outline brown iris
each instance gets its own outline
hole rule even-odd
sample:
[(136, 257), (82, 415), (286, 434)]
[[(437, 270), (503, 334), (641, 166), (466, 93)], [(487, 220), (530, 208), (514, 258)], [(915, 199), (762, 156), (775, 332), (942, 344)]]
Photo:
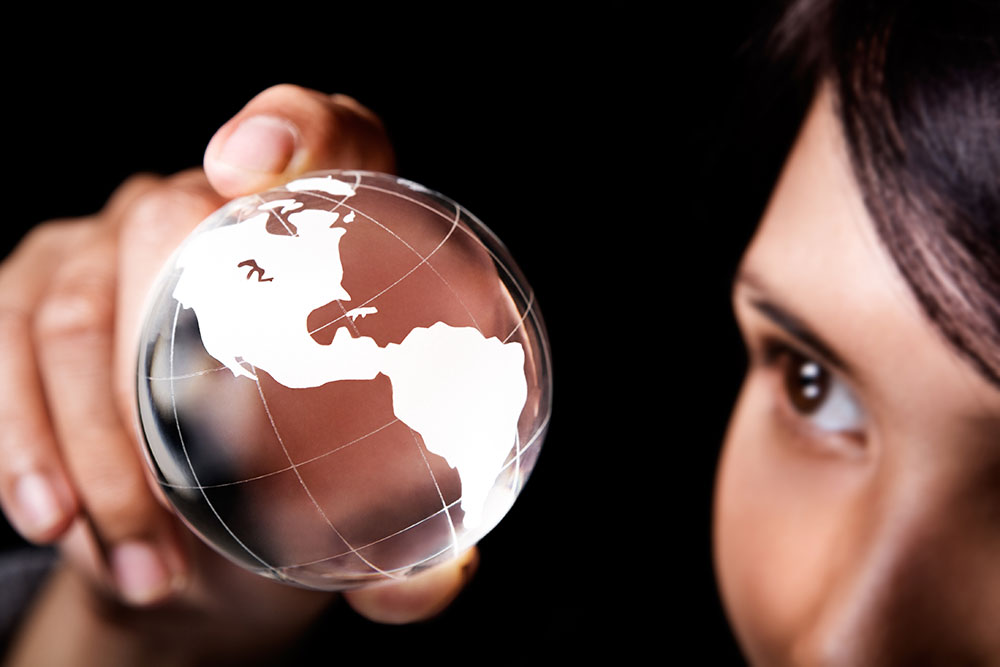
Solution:
[(784, 378), (785, 389), (790, 400), (796, 410), (803, 414), (809, 415), (817, 411), (823, 404), (826, 399), (830, 383), (830, 376), (824, 367), (817, 362), (790, 349), (785, 360)]

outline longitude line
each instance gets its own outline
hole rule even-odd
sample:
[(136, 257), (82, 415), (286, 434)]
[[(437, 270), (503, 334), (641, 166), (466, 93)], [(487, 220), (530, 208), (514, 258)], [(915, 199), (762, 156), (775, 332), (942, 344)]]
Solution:
[[(185, 443), (182, 432), (177, 411), (173, 381), (171, 379), (170, 386), (171, 404), (182, 450), (192, 475), (206, 503), (216, 518), (230, 536), (249, 554), (280, 579), (284, 579), (285, 577), (248, 547), (245, 543), (236, 536), (220, 515), (208, 497), (205, 488), (201, 486)], [(175, 312), (172, 327), (169, 360), (170, 372), (173, 376), (174, 362), (174, 353), (177, 323), (181, 305), (178, 301)]]
[[(430, 269), (452, 293), (464, 309), (477, 330), (482, 330), (468, 306), (458, 295), (450, 284), (428, 260), (432, 255), (438, 251), (443, 244), (451, 235), (456, 227), (461, 229), (457, 223), (461, 216), (462, 207), (456, 204), (456, 216), (448, 233), (442, 241), (425, 257), (397, 234), (374, 218), (361, 210), (327, 196), (322, 195), (315, 191), (308, 191), (318, 198), (342, 205), (361, 215), (388, 233), (422, 260), (401, 278), (388, 287), (364, 302), (361, 306), (370, 303), (396, 285), (418, 268), (425, 263)], [(392, 194), (430, 209), (440, 217), (445, 217), (441, 213), (420, 202), (396, 193), (367, 185), (356, 185), (356, 188), (368, 188)], [(336, 319), (309, 333), (312, 333), (332, 325), (343, 318)]]
[(421, 456), (436, 490), (447, 518), (452, 538), (452, 542), (456, 558), (459, 555), (457, 533), (452, 518), (448, 509), (448, 505), (445, 500), (439, 484), (427, 458), (425, 453), (421, 447), (414, 431), (411, 427), (410, 432), (418, 451)]
[[(400, 578), (379, 568), (363, 556), (343, 535), (334, 525), (328, 517), (304, 481), (297, 467), (292, 468), (299, 482), (316, 509), (330, 528), (345, 545), (363, 562), (377, 572), (391, 578)], [(290, 464), (295, 465), (279, 433), (263, 392), (257, 373), (256, 367), (252, 365), (258, 390), (262, 403), (278, 442)]]
[(238, 485), (255, 481), (286, 472), (295, 468), (299, 468), (331, 455), (355, 444), (399, 422), (398, 417), (372, 431), (349, 442), (340, 445), (332, 449), (287, 467), (240, 480), (200, 486), (201, 487), (165, 483), (168, 487), (182, 489), (192, 489), (197, 488), (212, 489)]

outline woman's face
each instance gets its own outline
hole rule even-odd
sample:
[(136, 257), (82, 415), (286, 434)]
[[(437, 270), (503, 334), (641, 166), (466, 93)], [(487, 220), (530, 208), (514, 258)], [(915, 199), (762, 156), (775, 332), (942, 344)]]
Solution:
[(716, 566), (727, 611), (746, 654), (756, 664), (862, 665), (866, 664), (1000, 664), (1000, 393), (954, 352), (926, 318), (879, 242), (852, 175), (828, 91), (819, 94), (790, 156), (759, 229), (745, 255), (734, 289), (734, 309), (749, 352), (750, 366), (729, 427), (717, 484), (715, 527)]

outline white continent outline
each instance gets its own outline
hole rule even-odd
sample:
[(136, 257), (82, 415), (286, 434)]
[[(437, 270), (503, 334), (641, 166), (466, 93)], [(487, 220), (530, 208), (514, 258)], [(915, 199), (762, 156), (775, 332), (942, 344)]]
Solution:
[[(412, 329), (402, 341), (381, 347), (371, 337), (353, 337), (347, 326), (338, 327), (329, 346), (317, 343), (308, 332), (307, 317), (314, 310), (337, 300), (351, 302), (351, 297), (342, 286), (343, 268), (339, 244), (348, 229), (333, 226), (339, 219), (338, 212), (304, 208), (304, 203), (291, 198), (259, 205), (259, 214), (238, 223), (202, 232), (181, 248), (176, 265), (181, 272), (172, 295), (183, 307), (195, 310), (205, 350), (238, 377), (258, 379), (244, 364), (266, 371), (276, 381), (289, 388), (309, 388), (344, 380), (372, 380), (381, 372), (391, 380), (393, 414), (420, 435), (428, 450), (444, 458), (458, 472), (462, 487), (463, 526), (469, 531), (482, 521), (490, 490), (517, 436), (517, 423), (528, 397), (522, 344), (486, 337), (476, 328), (451, 326), (442, 322)], [(349, 198), (356, 193), (348, 183), (328, 177), (301, 179), (284, 186), (290, 192), (316, 190)], [(294, 236), (272, 234), (265, 229), (269, 218), (279, 206), (296, 229)], [(352, 321), (378, 312), (375, 307), (359, 307), (346, 312)]]

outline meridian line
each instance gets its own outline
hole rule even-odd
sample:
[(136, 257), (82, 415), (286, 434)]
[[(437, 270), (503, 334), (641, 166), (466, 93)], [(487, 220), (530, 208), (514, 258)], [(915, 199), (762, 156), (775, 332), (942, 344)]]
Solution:
[[(176, 404), (176, 398), (172, 379), (170, 385), (170, 392), (172, 409), (182, 450), (193, 477), (206, 503), (216, 518), (230, 536), (249, 554), (271, 572), (280, 580), (285, 580), (286, 576), (279, 572), (272, 566), (266, 562), (237, 537), (222, 518), (208, 497), (197, 476), (184, 440), (180, 425)], [(174, 316), (170, 342), (169, 363), (170, 371), (172, 376), (174, 365), (174, 353), (177, 324), (181, 305), (178, 301)]]
[(532, 310), (534, 303), (534, 292), (531, 291), (528, 302), (517, 324), (511, 332), (504, 338), (503, 343), (507, 343), (512, 336), (523, 326), (524, 321)]
[(250, 364), (254, 370), (255, 380), (262, 403), (275, 435), (299, 482), (316, 509), (330, 528), (337, 536), (357, 557), (374, 570), (390, 578), (400, 578), (380, 569), (359, 553), (335, 526), (328, 517), (305, 483), (297, 467), (294, 467), (294, 463), (278, 431), (261, 386), (256, 367)]
[[(276, 209), (277, 207), (273, 209), (268, 209), (269, 212), (274, 214), (279, 221), (285, 229), (288, 232), (289, 236), (296, 237), (298, 236), (297, 231), (293, 232), (284, 219), (281, 218)], [(254, 195), (256, 200), (262, 204), (269, 203), (264, 200), (260, 195)]]
[(303, 467), (319, 459), (324, 458), (353, 445), (399, 422), (398, 417), (376, 429), (349, 442), (340, 445), (332, 449), (287, 467), (240, 480), (200, 486), (191, 486), (166, 483), (160, 483), (171, 488), (188, 489), (202, 488), (209, 489), (239, 485), (287, 472), (295, 468)]
[[(363, 307), (372, 302), (393, 288), (412, 274), (419, 268), (426, 263), (438, 276), (447, 286), (448, 284), (440, 274), (430, 265), (428, 261), (444, 244), (451, 236), (455, 229), (460, 215), (460, 211), (456, 211), (457, 215), (449, 231), (433, 250), (425, 257), (421, 255), (412, 247), (392, 232), (373, 219), (366, 215), (371, 220), (388, 231), (422, 259), (402, 276), (379, 292), (361, 303), (359, 307)], [(337, 318), (315, 329), (309, 331), (310, 336), (334, 324), (345, 317), (346, 315)], [(463, 305), (475, 324), (475, 319), (464, 303)]]
[[(459, 503), (460, 498), (445, 507), (422, 519), (408, 526), (359, 547), (359, 549), (364, 549), (395, 537), (422, 524), (447, 511)], [(282, 567), (292, 568), (313, 565), (326, 561), (340, 558), (351, 553), (350, 551), (338, 554), (311, 561)], [(442, 553), (450, 548), (450, 546), (444, 548), (435, 555)], [(397, 570), (406, 568), (396, 568)]]
[(447, 517), (452, 538), (453, 549), (456, 557), (459, 555), (458, 546), (458, 539), (453, 520), (448, 510), (448, 506), (435, 475), (423, 450), (420, 446), (420, 442), (418, 441), (416, 432), (411, 428), (409, 428), (411, 435), (430, 476)]
[[(427, 261), (444, 243), (449, 238), (456, 227), (461, 216), (462, 207), (456, 204), (456, 215), (452, 223), (452, 227), (441, 243), (425, 257), (406, 241), (393, 231), (363, 211), (315, 191), (309, 190), (308, 192), (318, 198), (341, 205), (363, 216), (392, 236), (423, 261), (402, 277), (404, 278), (425, 263), (438, 278), (449, 290), (467, 313), (476, 329), (482, 331), (475, 317), (469, 308), (446, 279)], [(433, 209), (425, 204), (399, 194), (366, 185), (357, 185), (360, 179), (356, 177), (356, 188), (366, 188), (394, 194), (429, 209), (440, 217), (447, 219), (441, 212)], [(400, 282), (402, 278), (360, 305), (364, 306), (380, 296)], [(314, 333), (333, 324), (343, 318), (336, 319), (311, 332)]]
[[(435, 553), (420, 560), (415, 563), (390, 569), (385, 571), (387, 573), (391, 573), (411, 571), (420, 565), (436, 558), (444, 553), (452, 547), (447, 546)], [(282, 566), (282, 570), (287, 570), (299, 567), (307, 566), (312, 564), (316, 564), (324, 561), (320, 560), (313, 563), (307, 563), (303, 565)], [(325, 560), (330, 560), (341, 556), (336, 556)]]

